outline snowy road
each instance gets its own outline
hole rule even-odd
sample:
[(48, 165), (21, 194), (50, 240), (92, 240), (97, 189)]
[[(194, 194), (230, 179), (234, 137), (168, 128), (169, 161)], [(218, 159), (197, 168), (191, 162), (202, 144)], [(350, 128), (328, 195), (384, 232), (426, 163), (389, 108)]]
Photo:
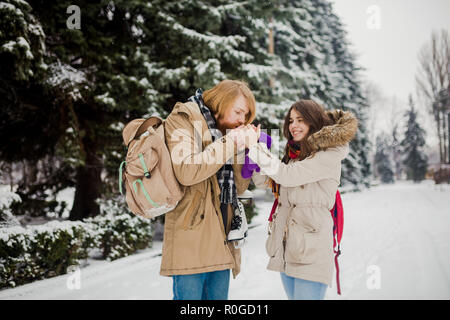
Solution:
[[(450, 186), (438, 187), (427, 181), (419, 185), (403, 182), (398, 184), (381, 186), (357, 193), (347, 193), (342, 196), (345, 213), (345, 224), (342, 245), (343, 254), (340, 259), (342, 296), (337, 296), (335, 285), (327, 290), (326, 299), (450, 299)], [(172, 279), (159, 276), (161, 242), (156, 242), (152, 248), (131, 256), (113, 262), (88, 260), (89, 265), (79, 270), (79, 289), (73, 287), (74, 282), (67, 282), (76, 278), (77, 274), (65, 275), (32, 283), (15, 288), (0, 291), (0, 299), (171, 299)], [(278, 274), (265, 269), (268, 260), (264, 248), (267, 229), (266, 219), (272, 203), (261, 200), (262, 193), (257, 193), (260, 197), (256, 204), (261, 213), (254, 219), (247, 243), (242, 252), (242, 271), (237, 279), (231, 280), (229, 299), (286, 299)]]

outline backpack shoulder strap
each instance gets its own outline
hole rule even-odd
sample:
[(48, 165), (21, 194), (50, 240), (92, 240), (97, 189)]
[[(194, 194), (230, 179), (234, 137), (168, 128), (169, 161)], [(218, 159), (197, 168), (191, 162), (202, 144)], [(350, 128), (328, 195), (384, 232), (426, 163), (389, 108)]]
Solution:
[(136, 132), (133, 137), (128, 143), (127, 148), (128, 149), (132, 141), (138, 138), (150, 128), (153, 128), (155, 131), (163, 122), (164, 121), (160, 118), (155, 116), (152, 116), (144, 121), (137, 129)]

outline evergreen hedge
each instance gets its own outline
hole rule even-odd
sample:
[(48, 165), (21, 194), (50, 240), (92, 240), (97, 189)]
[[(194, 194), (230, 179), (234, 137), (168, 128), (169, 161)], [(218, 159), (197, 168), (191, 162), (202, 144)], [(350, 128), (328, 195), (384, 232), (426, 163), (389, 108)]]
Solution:
[(68, 266), (79, 265), (82, 259), (87, 259), (91, 250), (96, 249), (101, 249), (103, 259), (114, 260), (131, 254), (140, 249), (151, 247), (152, 243), (152, 232), (151, 221), (127, 214), (119, 215), (103, 215), (87, 219), (82, 222), (63, 221), (65, 222), (54, 221), (38, 226), (30, 226), (26, 228), (19, 226), (0, 229), (0, 288), (13, 287), (34, 281), (67, 273)]

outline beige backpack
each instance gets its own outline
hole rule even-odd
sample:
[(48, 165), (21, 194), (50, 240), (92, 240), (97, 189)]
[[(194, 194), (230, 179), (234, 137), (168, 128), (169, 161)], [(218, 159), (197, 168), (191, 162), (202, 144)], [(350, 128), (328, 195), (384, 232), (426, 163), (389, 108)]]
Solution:
[(147, 119), (135, 119), (128, 123), (124, 128), (122, 133), (124, 143), (128, 148), (126, 158), (120, 165), (119, 170), (119, 189), (122, 195), (122, 182), (124, 182), (126, 191), (126, 201), (129, 208), (134, 214), (147, 218), (153, 218), (166, 213), (174, 209), (179, 201), (183, 196), (183, 192), (174, 174), (170, 154), (165, 143), (164, 128), (163, 120), (157, 117), (151, 117)]

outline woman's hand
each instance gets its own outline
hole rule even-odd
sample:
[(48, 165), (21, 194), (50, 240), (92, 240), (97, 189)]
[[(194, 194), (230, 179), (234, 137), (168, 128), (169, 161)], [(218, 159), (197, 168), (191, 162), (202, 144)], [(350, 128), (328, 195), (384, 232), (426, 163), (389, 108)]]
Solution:
[(252, 125), (248, 124), (250, 125), (243, 126), (233, 130), (238, 130), (234, 136), (238, 145), (241, 146), (243, 145), (245, 148), (249, 148), (254, 145), (258, 143), (259, 135), (259, 127), (257, 128)]
[(258, 139), (260, 138), (261, 128), (261, 124), (257, 124), (259, 125), (256, 127), (252, 124), (249, 124), (249, 125), (252, 129), (256, 131), (258, 138)]
[(245, 126), (241, 125), (243, 126), (237, 127), (239, 128), (232, 129), (228, 131), (226, 136), (231, 139), (234, 143), (238, 151), (240, 151), (244, 149), (245, 147), (245, 134), (243, 131), (245, 130)]
[(247, 133), (248, 141), (245, 142), (248, 142), (245, 147), (249, 148), (254, 145), (258, 143), (260, 136), (261, 131), (260, 128), (260, 123), (256, 128), (254, 125), (250, 124), (245, 127), (250, 131), (248, 132)]

